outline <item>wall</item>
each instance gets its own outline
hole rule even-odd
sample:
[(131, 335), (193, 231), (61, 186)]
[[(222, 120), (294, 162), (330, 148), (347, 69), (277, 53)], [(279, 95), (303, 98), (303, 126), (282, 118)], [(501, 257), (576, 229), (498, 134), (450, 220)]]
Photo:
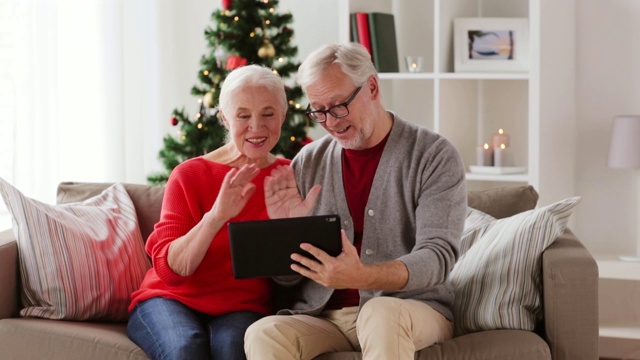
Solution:
[[(531, 110), (539, 112), (539, 139), (538, 148), (539, 176), (538, 189), (540, 193), (539, 206), (545, 206), (568, 197), (575, 195), (575, 174), (574, 169), (577, 120), (576, 119), (576, 52), (575, 48), (576, 28), (576, 0), (564, 0), (560, 1), (540, 1), (539, 46), (539, 109), (534, 103)], [(570, 227), (574, 228), (575, 220), (571, 219)], [(563, 154), (558, 154), (559, 148)]]
[(299, 48), (298, 56), (301, 61), (311, 52), (323, 44), (337, 41), (339, 32), (338, 28), (341, 24), (337, 15), (341, 0), (280, 0), (279, 5), (279, 12), (291, 11), (294, 20), (292, 25), (295, 36), (292, 42)]
[(633, 0), (579, 0), (576, 7), (577, 19), (577, 76), (576, 107), (578, 126), (575, 167), (576, 172), (575, 189), (583, 198), (577, 209), (575, 231), (591, 252), (595, 254), (632, 254), (635, 250), (635, 240), (639, 234), (637, 228), (640, 216), (635, 205), (640, 201), (637, 186), (640, 176), (639, 171), (608, 169), (606, 165), (612, 117), (622, 113), (640, 114), (640, 2)]
[[(141, 102), (145, 97), (154, 96), (159, 101), (154, 109), (137, 108), (139, 119), (151, 110), (156, 121), (161, 124), (162, 128), (149, 143), (144, 144), (144, 162), (151, 158), (156, 159), (159, 151), (163, 146), (162, 138), (168, 133), (175, 133), (178, 129), (170, 125), (171, 112), (175, 108), (185, 108), (187, 112), (192, 115), (196, 113), (199, 107), (197, 100), (191, 93), (191, 88), (198, 83), (197, 74), (200, 69), (199, 58), (208, 51), (204, 33), (206, 27), (211, 25), (211, 15), (218, 3), (207, 0), (190, 0), (187, 7), (182, 1), (169, 1), (158, 7), (153, 26), (149, 33), (157, 39), (154, 43), (144, 34), (126, 31), (135, 28), (133, 22), (140, 21), (138, 8), (145, 6), (137, 1), (124, 3), (128, 7), (123, 11), (128, 14), (125, 30), (127, 37), (124, 45), (129, 69), (127, 76), (130, 87), (127, 98), (129, 102)], [(146, 176), (153, 171), (164, 171), (163, 167), (158, 160), (152, 168), (143, 164), (138, 164), (139, 171), (135, 182), (146, 183)], [(149, 56), (162, 58), (149, 69), (149, 61), (143, 61)], [(140, 44), (148, 44), (149, 42), (153, 44), (141, 47)]]
[[(338, 17), (338, 9), (347, 3), (343, 0), (279, 0), (279, 12), (291, 11), (293, 18), (293, 23), (294, 37), (293, 42), (298, 48), (298, 60), (302, 61), (307, 55), (320, 46), (324, 44), (339, 41), (339, 26), (345, 26)], [(313, 139), (317, 139), (325, 135), (326, 131), (319, 125), (317, 125), (309, 130), (309, 136)], [(306, 99), (303, 103), (306, 107)]]

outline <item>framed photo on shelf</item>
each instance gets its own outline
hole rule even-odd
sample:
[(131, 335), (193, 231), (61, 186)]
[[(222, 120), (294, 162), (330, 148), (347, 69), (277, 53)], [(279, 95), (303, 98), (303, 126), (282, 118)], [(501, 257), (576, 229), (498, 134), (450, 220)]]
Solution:
[(455, 18), (454, 23), (454, 72), (528, 72), (529, 43), (528, 19), (524, 18)]

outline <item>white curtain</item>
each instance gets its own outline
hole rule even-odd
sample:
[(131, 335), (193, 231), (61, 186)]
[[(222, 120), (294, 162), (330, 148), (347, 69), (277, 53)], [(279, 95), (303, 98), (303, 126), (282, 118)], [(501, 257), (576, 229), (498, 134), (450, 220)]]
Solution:
[[(203, 34), (215, 5), (208, 0), (196, 0), (186, 3), (174, 0), (0, 0), (0, 65), (0, 122), (3, 134), (0, 138), (0, 175), (29, 196), (48, 203), (54, 203), (57, 184), (62, 181), (122, 182), (145, 183), (147, 174), (163, 168), (156, 158), (165, 134), (176, 131), (169, 124), (172, 108), (183, 106), (194, 114), (197, 100), (190, 95), (190, 89), (197, 81), (198, 61), (207, 49)], [(3, 210), (0, 201), (0, 218)]]

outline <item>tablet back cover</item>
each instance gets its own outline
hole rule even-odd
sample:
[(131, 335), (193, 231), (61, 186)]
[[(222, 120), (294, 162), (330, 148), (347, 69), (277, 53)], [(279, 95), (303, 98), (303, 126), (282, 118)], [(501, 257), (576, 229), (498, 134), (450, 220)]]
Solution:
[(300, 243), (309, 243), (323, 250), (333, 257), (340, 254), (342, 250), (340, 230), (340, 219), (338, 215), (322, 215), (317, 216), (237, 222), (232, 222), (228, 224), (229, 235), (234, 277), (238, 279), (245, 278), (292, 275), (298, 274), (289, 268), (294, 261), (289, 257), (294, 252), (310, 257), (312, 257), (299, 247)]

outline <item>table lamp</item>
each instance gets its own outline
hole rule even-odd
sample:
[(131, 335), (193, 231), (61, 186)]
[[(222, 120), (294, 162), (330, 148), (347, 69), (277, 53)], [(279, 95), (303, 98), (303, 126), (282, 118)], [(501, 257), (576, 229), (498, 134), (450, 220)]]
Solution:
[[(620, 115), (613, 118), (612, 130), (607, 167), (618, 169), (640, 169), (640, 115)], [(636, 238), (636, 256), (619, 256), (620, 260), (640, 262), (640, 228), (638, 228), (640, 222), (636, 224), (637, 229)], [(637, 177), (637, 191), (636, 198), (637, 216), (640, 217), (640, 177)]]

